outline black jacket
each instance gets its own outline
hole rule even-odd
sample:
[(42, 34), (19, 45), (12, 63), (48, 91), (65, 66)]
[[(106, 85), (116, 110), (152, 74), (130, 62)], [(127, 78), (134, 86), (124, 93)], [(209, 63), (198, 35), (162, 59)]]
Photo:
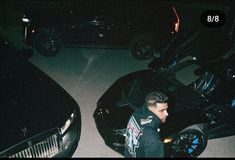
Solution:
[(125, 157), (164, 157), (164, 145), (157, 130), (160, 124), (160, 119), (152, 112), (145, 106), (143, 106), (135, 111), (130, 118), (127, 127), (125, 143)]

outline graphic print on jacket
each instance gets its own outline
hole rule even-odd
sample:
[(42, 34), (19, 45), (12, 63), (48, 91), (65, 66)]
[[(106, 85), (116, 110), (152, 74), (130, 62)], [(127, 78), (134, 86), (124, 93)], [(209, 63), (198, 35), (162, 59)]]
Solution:
[(136, 158), (143, 157), (164, 157), (164, 145), (160, 138), (159, 127), (161, 123), (159, 118), (145, 106), (143, 106), (135, 111), (130, 118), (128, 123), (127, 125), (125, 143), (125, 157), (138, 157)]
[(132, 116), (127, 126), (127, 130), (129, 131), (127, 131), (126, 140), (127, 148), (132, 157), (136, 157), (136, 148), (139, 148), (139, 140), (140, 136), (144, 133), (143, 132), (141, 128), (136, 121), (134, 117), (135, 116)]

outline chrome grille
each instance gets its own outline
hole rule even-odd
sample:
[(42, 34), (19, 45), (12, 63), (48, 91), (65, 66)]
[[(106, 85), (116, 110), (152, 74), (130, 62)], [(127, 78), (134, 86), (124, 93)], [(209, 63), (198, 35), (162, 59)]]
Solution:
[(55, 134), (51, 136), (47, 138), (46, 138), (38, 143), (35, 144), (17, 153), (10, 156), (8, 157), (11, 158), (39, 158), (48, 157), (52, 157), (60, 151), (59, 143), (58, 139), (58, 135), (56, 134)]

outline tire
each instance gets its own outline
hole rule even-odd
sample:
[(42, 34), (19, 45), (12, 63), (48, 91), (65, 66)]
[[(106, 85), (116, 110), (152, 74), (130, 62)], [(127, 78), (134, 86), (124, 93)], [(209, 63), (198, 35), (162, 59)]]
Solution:
[(173, 157), (198, 157), (204, 150), (207, 144), (207, 137), (201, 130), (197, 129), (187, 129), (177, 134), (173, 139), (171, 146), (171, 153)]
[(40, 32), (36, 35), (36, 36), (33, 41), (33, 45), (36, 49), (41, 55), (49, 57), (57, 55), (61, 50), (63, 47), (61, 40), (58, 35), (54, 32), (48, 31), (49, 30), (44, 30)]
[(129, 48), (130, 51), (133, 56), (134, 57), (139, 60), (146, 60), (151, 58), (156, 51), (158, 47), (157, 48), (158, 43), (157, 43), (156, 39), (151, 36), (136, 36), (132, 41)]

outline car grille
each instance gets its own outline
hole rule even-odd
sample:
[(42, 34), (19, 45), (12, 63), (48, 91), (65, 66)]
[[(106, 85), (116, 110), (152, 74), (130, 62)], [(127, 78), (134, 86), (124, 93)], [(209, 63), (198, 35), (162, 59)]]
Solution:
[(48, 136), (48, 132), (47, 132), (43, 134), (23, 142), (9, 150), (5, 155), (10, 158), (37, 158), (52, 157), (62, 150), (62, 145), (61, 136), (58, 132), (51, 134), (51, 132)]
[(57, 142), (57, 138), (56, 134), (40, 142), (39, 143), (32, 146), (17, 153), (9, 157), (10, 158), (34, 158), (40, 157), (38, 158), (45, 157), (51, 157), (55, 155), (59, 151), (59, 147)]

